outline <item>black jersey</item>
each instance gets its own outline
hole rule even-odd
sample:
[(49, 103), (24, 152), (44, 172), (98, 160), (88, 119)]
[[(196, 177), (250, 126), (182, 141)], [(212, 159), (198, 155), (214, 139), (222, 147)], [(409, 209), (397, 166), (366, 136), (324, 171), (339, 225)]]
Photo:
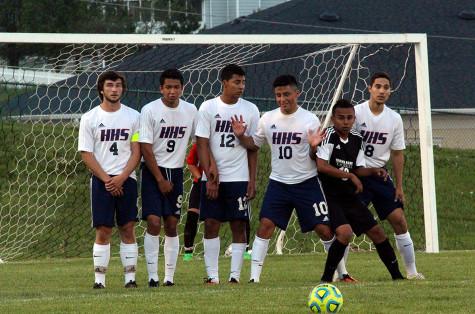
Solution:
[[(326, 130), (326, 137), (318, 148), (317, 154), (318, 158), (325, 160), (331, 165), (343, 171), (350, 172), (359, 167), (365, 167), (363, 140), (360, 134), (353, 130), (349, 134), (346, 140), (341, 139), (332, 126)], [(354, 194), (356, 188), (352, 182), (346, 178), (336, 178), (319, 172), (319, 178), (320, 178), (324, 188), (325, 194), (339, 195), (344, 194)]]

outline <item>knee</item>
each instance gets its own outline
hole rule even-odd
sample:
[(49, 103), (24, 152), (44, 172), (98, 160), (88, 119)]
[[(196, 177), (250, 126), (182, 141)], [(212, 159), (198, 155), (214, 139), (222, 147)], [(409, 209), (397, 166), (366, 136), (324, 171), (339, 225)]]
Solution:
[(174, 217), (168, 217), (170, 218), (166, 219), (164, 226), (166, 236), (171, 237), (176, 237), (177, 235), (177, 224), (178, 222), (176, 218)]
[(378, 244), (384, 242), (387, 238), (385, 233), (384, 232), (384, 231), (380, 225), (376, 225), (372, 228), (366, 233), (373, 243)]
[(151, 235), (155, 236), (159, 235), (161, 227), (161, 221), (159, 217), (151, 215), (147, 217), (147, 232)]
[(262, 239), (269, 239), (272, 237), (275, 227), (275, 226), (271, 220), (264, 218), (262, 219), (261, 219), (257, 233), (257, 236)]
[(100, 244), (104, 245), (110, 243), (110, 240), (112, 232), (112, 228), (104, 226), (100, 226), (96, 228), (96, 238), (95, 242), (98, 244)]
[(343, 245), (348, 245), (351, 241), (353, 237), (353, 231), (349, 225), (345, 225), (336, 229), (336, 237), (340, 243), (345, 244)]
[(205, 238), (209, 239), (217, 237), (219, 233), (220, 223), (219, 221), (212, 219), (206, 219), (204, 224)]
[(120, 232), (121, 241), (124, 243), (129, 244), (135, 243), (136, 242), (134, 229), (135, 225), (134, 223), (129, 223), (119, 228)]
[(398, 234), (403, 234), (407, 232), (408, 231), (407, 222), (403, 211), (400, 207), (390, 214), (387, 218), (393, 228), (395, 233)]
[(323, 241), (329, 241), (333, 238), (334, 234), (330, 227), (326, 225), (320, 224), (316, 226), (314, 230)]

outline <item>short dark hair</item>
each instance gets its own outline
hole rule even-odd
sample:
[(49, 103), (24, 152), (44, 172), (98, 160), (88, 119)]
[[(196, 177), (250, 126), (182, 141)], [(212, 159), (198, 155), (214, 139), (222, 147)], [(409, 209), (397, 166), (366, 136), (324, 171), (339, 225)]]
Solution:
[(294, 76), (289, 74), (284, 74), (286, 75), (281, 75), (276, 78), (273, 83), (273, 88), (290, 85), (296, 88), (298, 88), (298, 83), (295, 77)]
[(389, 76), (386, 72), (377, 72), (372, 75), (370, 81), (370, 85), (368, 86), (372, 86), (375, 80), (379, 78), (384, 78), (388, 80), (390, 84), (391, 85), (392, 85), (391, 80)]
[(243, 69), (239, 66), (235, 64), (228, 64), (230, 65), (226, 65), (221, 71), (220, 76), (220, 80), (222, 81), (231, 79), (233, 75), (245, 76), (245, 73)]
[(122, 81), (123, 93), (125, 93), (126, 89), (126, 82), (125, 78), (121, 73), (114, 71), (110, 70), (110, 71), (103, 72), (103, 73), (99, 75), (97, 82), (97, 90), (101, 101), (103, 100), (103, 96), (102, 92), (104, 88), (104, 84), (106, 80), (108, 80), (115, 81), (119, 79)]
[(336, 111), (336, 109), (341, 108), (352, 108), (354, 111), (354, 107), (349, 100), (345, 99), (339, 99), (335, 104), (332, 109), (332, 116), (334, 116)]
[(174, 79), (179, 80), (182, 86), (183, 86), (184, 82), (184, 79), (182, 74), (178, 69), (172, 68), (174, 69), (168, 69), (163, 72), (160, 77), (160, 86), (164, 85), (165, 81), (165, 79)]

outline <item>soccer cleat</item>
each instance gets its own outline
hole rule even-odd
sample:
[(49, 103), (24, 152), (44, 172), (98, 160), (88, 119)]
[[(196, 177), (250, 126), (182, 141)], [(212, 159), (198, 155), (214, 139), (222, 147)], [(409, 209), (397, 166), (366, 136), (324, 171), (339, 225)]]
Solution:
[(103, 289), (106, 287), (101, 283), (94, 283), (93, 288), (94, 289)]
[(248, 251), (247, 250), (244, 254), (243, 258), (245, 259), (243, 260), (251, 260), (252, 258), (251, 253)]
[(407, 279), (412, 280), (425, 280), (425, 276), (421, 273), (414, 273), (416, 274), (407, 275)]
[(358, 281), (352, 277), (348, 274), (344, 274), (341, 279), (338, 280), (341, 282), (351, 283), (355, 283)]
[(183, 257), (183, 261), (187, 262), (192, 261), (193, 257), (193, 253), (185, 253)]
[(247, 282), (251, 284), (258, 283), (260, 282), (255, 280), (255, 279), (251, 279)]
[(135, 281), (130, 280), (126, 285), (125, 283), (125, 288), (137, 288), (137, 285)]
[(239, 282), (239, 280), (233, 277), (231, 277), (228, 282), (232, 284), (238, 284)]
[(150, 279), (149, 283), (148, 284), (149, 288), (155, 288), (159, 287), (159, 282), (154, 280), (155, 279)]
[(208, 285), (217, 285), (219, 284), (219, 280), (215, 278), (204, 278), (204, 283)]
[(174, 283), (170, 281), (167, 281), (163, 283), (163, 286), (174, 286), (175, 284)]

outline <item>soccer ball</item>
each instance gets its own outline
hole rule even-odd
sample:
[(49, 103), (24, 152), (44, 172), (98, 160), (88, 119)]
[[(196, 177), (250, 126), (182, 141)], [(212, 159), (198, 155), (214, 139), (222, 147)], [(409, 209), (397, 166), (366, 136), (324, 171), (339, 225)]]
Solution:
[(337, 313), (341, 310), (343, 303), (343, 298), (342, 294), (339, 289), (335, 286), (331, 284), (321, 284), (312, 289), (308, 301), (308, 305), (311, 310), (316, 313)]

